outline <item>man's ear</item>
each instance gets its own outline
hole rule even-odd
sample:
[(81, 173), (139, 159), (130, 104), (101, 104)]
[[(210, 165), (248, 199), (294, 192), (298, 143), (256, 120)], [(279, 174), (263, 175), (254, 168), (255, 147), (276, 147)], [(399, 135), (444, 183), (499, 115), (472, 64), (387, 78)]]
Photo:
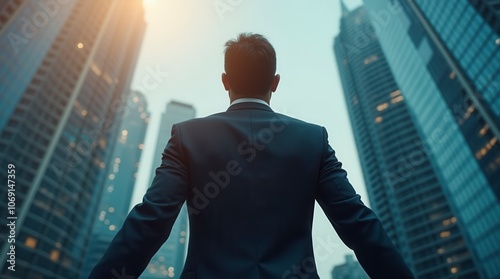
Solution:
[(274, 76), (271, 86), (271, 92), (275, 92), (277, 89), (280, 79), (280, 75), (278, 74)]
[(226, 75), (228, 74), (222, 73), (222, 81), (224, 88), (226, 91), (230, 91), (231, 88), (228, 76)]

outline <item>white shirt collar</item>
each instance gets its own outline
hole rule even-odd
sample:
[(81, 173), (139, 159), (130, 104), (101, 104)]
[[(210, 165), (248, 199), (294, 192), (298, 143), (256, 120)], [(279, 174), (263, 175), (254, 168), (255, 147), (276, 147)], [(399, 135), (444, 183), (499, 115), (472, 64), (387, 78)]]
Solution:
[(269, 104), (264, 101), (264, 100), (256, 98), (240, 98), (238, 99), (237, 99), (232, 102), (231, 102), (230, 106), (240, 103), (247, 102), (251, 102), (263, 104), (269, 107), (270, 107)]

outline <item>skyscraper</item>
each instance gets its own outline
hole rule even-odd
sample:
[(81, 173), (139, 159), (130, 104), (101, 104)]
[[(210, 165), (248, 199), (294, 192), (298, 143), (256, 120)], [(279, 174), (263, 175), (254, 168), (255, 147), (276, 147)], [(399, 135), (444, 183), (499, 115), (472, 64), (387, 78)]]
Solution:
[[(12, 108), (2, 109), (0, 131), (0, 162), (3, 167), (12, 164), (16, 166), (15, 189), (15, 255), (16, 272), (10, 271), (6, 256), (11, 249), (5, 230), (1, 230), (0, 241), (0, 278), (79, 278), (102, 187), (107, 174), (105, 168), (109, 163), (118, 127), (116, 123), (122, 112), (123, 102), (127, 100), (131, 77), (145, 28), (144, 15), (141, 1), (99, 1), (95, 0), (63, 1), (49, 1), (13, 0), (2, 3), (0, 41), (2, 45), (0, 69), (0, 102)], [(0, 208), (4, 220), (7, 213), (7, 204), (2, 202)], [(7, 197), (7, 187), (1, 187), (0, 195)], [(0, 179), (7, 181), (6, 172), (1, 172)]]
[[(381, 220), (389, 235), (418, 278), (453, 278), (457, 276), (472, 278), (477, 275), (469, 248), (465, 242), (461, 227), (457, 223), (457, 218), (451, 207), (433, 164), (427, 145), (421, 138), (406, 101), (405, 92), (397, 83), (375, 33), (375, 26), (370, 20), (369, 13), (362, 7), (349, 12), (344, 5), (341, 21), (340, 34), (335, 38), (334, 50), (361, 163), (371, 206)], [(457, 261), (461, 262), (465, 268), (461, 269), (456, 268)]]
[(61, 1), (62, 5), (55, 1), (22, 0), (8, 0), (0, 2), (0, 123), (1, 132), (16, 107), (47, 54), (52, 44), (63, 27), (73, 7), (77, 1)]
[(346, 255), (345, 258), (345, 263), (340, 265), (335, 266), (332, 271), (332, 279), (369, 279), (368, 275), (365, 272), (359, 263), (359, 262), (355, 261), (353, 255)]
[(111, 158), (111, 164), (106, 167), (108, 174), (101, 196), (98, 213), (95, 217), (94, 225), (91, 236), (81, 278), (86, 279), (94, 266), (102, 256), (111, 242), (117, 232), (121, 227), (129, 211), (141, 155), (144, 147), (144, 140), (150, 116), (147, 110), (147, 103), (143, 94), (137, 91), (132, 91), (124, 111), (122, 123), (119, 129), (119, 134)]
[[(179, 278), (183, 267), (187, 249), (188, 217), (186, 205), (184, 205), (181, 210), (175, 222), (168, 239), (151, 260), (148, 266), (140, 277), (141, 279), (168, 278)], [(162, 116), (158, 138), (154, 155), (153, 167), (159, 166), (160, 160), (167, 143), (170, 138), (172, 126), (177, 123), (191, 119), (195, 117), (195, 110), (193, 106), (172, 100), (167, 106), (165, 112)], [(155, 174), (153, 171), (150, 181), (151, 186)]]
[[(500, 199), (500, 147), (499, 143), (500, 103), (500, 19), (498, 1), (457, 0), (453, 1), (430, 1), (426, 0), (400, 1), (375, 0), (365, 2), (374, 20), (384, 26), (376, 30), (388, 61), (399, 84), (420, 133), (425, 140), (434, 165), (438, 171), (439, 177), (451, 206), (456, 214), (457, 222), (464, 236), (480, 278), (500, 278), (500, 272)], [(470, 268), (461, 258), (449, 257), (453, 265), (449, 272), (455, 272)], [(446, 255), (453, 251), (444, 246), (435, 252)]]

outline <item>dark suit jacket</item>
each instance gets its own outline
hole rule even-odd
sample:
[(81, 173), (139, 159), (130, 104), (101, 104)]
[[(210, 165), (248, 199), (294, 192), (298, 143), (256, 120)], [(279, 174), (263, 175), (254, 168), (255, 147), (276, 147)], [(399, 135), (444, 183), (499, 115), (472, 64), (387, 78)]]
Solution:
[(161, 166), (157, 168), (154, 180), (140, 204), (135, 206), (100, 261), (91, 273), (90, 278), (132, 278), (141, 274), (151, 258), (168, 237), (182, 204), (187, 201), (190, 228), (188, 254), (181, 278), (217, 279), (268, 278), (318, 278), (315, 267), (311, 236), (314, 204), (318, 202), (344, 243), (353, 250), (362, 266), (372, 278), (413, 278), (412, 274), (391, 242), (375, 214), (363, 204), (354, 190), (328, 142), (325, 128), (276, 113), (263, 104), (249, 103), (234, 104), (226, 112), (173, 125), (171, 137), (163, 153)]

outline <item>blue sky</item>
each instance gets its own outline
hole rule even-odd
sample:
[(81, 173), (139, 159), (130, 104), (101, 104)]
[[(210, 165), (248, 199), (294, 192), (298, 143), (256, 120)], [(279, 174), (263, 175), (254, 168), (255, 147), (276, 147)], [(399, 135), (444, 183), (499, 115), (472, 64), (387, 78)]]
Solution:
[[(276, 50), (278, 63), (277, 71), (281, 76), (280, 84), (271, 101), (273, 110), (328, 128), (330, 142), (349, 174), (349, 179), (363, 199), (368, 204), (364, 183), (333, 53), (333, 38), (338, 34), (340, 17), (340, 0), (317, 0), (313, 1), (297, 0), (209, 0), (205, 1), (193, 0), (143, 0), (146, 11), (147, 28), (131, 88), (143, 91), (148, 101), (148, 110), (152, 113), (132, 204), (139, 203), (147, 188), (150, 176), (160, 161), (160, 154), (153, 154), (161, 115), (170, 99), (192, 104), (197, 109), (197, 118), (227, 110), (229, 100), (220, 80), (223, 69), (223, 47), (225, 42), (243, 32), (260, 33), (267, 37)], [(315, 215), (313, 237), (319, 274), (323, 278), (330, 278), (332, 266), (343, 262), (345, 253), (352, 253), (340, 240), (318, 206)], [(344, 0), (350, 10), (360, 5), (362, 0)]]

